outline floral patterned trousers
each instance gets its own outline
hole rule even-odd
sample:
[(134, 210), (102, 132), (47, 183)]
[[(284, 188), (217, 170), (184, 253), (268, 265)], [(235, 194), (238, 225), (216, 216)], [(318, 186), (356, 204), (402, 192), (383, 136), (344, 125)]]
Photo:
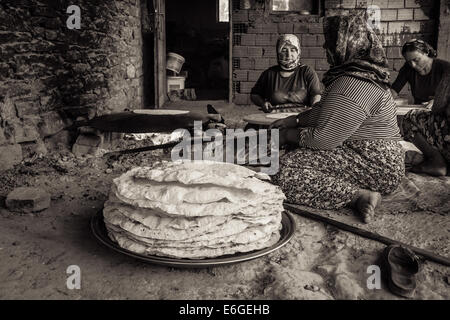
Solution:
[(416, 133), (420, 133), (427, 141), (430, 145), (438, 149), (438, 150), (448, 163), (450, 163), (450, 130), (447, 118), (445, 115), (435, 114), (428, 110), (410, 110), (404, 117), (402, 123), (402, 127), (405, 140), (411, 141)]
[(355, 140), (344, 142), (343, 146), (330, 150), (316, 150), (301, 148), (291, 151), (280, 157), (280, 167), (278, 173), (272, 176), (272, 181), (281, 187), (287, 198), (287, 202), (323, 209), (338, 209), (350, 204), (359, 189), (367, 189), (385, 194), (395, 191), (405, 174), (404, 153), (399, 142), (392, 140)]

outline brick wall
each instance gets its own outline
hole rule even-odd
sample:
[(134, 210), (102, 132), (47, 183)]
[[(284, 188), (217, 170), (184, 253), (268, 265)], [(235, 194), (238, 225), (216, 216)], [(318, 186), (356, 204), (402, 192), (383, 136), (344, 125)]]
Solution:
[[(132, 109), (142, 107), (142, 48), (141, 25), (141, 0), (79, 0), (75, 1), (63, 0), (1, 0), (0, 5), (0, 148), (0, 168), (7, 167), (33, 150), (43, 152), (49, 147), (52, 136), (58, 133), (72, 120), (79, 116), (98, 115), (128, 108)], [(65, 23), (70, 15), (66, 11), (70, 4), (77, 4), (81, 10), (81, 29), (69, 29)], [(7, 149), (16, 155), (7, 159), (3, 159)]]
[[(255, 1), (249, 9), (243, 9), (233, 6), (233, 30), (234, 34), (233, 61), (234, 103), (239, 104), (250, 104), (249, 92), (262, 71), (268, 67), (276, 64), (275, 44), (279, 35), (283, 33), (292, 33), (297, 35), (301, 41), (303, 62), (315, 69), (321, 79), (328, 66), (325, 52), (322, 46), (324, 41), (322, 25), (324, 15), (346, 14), (350, 9), (359, 8), (366, 8), (371, 5), (377, 5), (381, 11), (381, 20), (377, 32), (382, 40), (388, 56), (392, 80), (395, 80), (399, 70), (404, 62), (401, 52), (401, 47), (404, 42), (413, 38), (418, 38), (427, 41), (436, 47), (436, 36), (438, 21), (438, 2), (431, 0), (324, 0), (322, 15), (303, 16), (298, 14), (288, 13), (273, 13), (270, 9), (270, 0)], [(401, 94), (402, 96), (410, 96), (409, 89), (406, 85)]]
[(438, 57), (446, 60), (450, 61), (450, 0), (440, 0), (440, 10), (439, 27), (438, 49)]

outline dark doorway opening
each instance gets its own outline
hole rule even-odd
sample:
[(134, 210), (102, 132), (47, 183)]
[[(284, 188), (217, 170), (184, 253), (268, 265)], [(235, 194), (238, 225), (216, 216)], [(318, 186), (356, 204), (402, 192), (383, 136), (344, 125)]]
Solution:
[[(219, 22), (219, 0), (192, 0), (186, 1), (166, 0), (166, 50), (182, 56), (185, 60), (179, 75), (187, 76), (185, 80), (185, 88), (194, 88), (198, 100), (223, 100), (228, 99), (229, 91), (229, 22)], [(168, 76), (172, 76), (172, 71), (168, 71)]]
[(155, 74), (154, 61), (155, 57), (154, 28), (154, 7), (153, 0), (147, 0), (144, 4), (143, 10), (144, 16), (142, 28), (143, 46), (143, 83), (144, 89), (143, 93), (144, 105), (145, 108), (155, 108)]

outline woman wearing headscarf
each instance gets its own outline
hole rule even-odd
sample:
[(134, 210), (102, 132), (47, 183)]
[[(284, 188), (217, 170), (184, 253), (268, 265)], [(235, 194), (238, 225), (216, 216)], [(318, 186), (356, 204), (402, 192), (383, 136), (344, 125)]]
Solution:
[(436, 58), (437, 54), (431, 45), (421, 40), (414, 39), (405, 43), (402, 48), (402, 54), (406, 62), (400, 70), (398, 75), (391, 88), (397, 95), (408, 82), (411, 89), (415, 104), (421, 104), (433, 100), (436, 93), (436, 89), (444, 76), (450, 72), (450, 62)]
[(338, 209), (348, 205), (354, 207), (366, 223), (369, 221), (381, 199), (381, 194), (389, 194), (395, 190), (404, 176), (404, 154), (398, 141), (400, 136), (396, 118), (396, 107), (389, 89), (389, 77), (387, 59), (380, 41), (367, 22), (364, 12), (352, 12), (347, 16), (327, 17), (324, 22), (325, 42), (324, 46), (330, 67), (323, 80), (326, 87), (321, 100), (317, 107), (298, 115), (276, 121), (272, 126), (280, 128), (280, 144), (290, 144), (296, 148), (280, 157), (280, 170), (273, 178), (274, 183), (278, 184), (286, 194), (288, 202), (323, 209)]
[(431, 110), (425, 110), (419, 109), (409, 111), (404, 117), (402, 121), (402, 126), (404, 139), (411, 142), (421, 150), (424, 156), (424, 161), (412, 167), (411, 171), (418, 173), (423, 173), (435, 176), (443, 176), (447, 175), (450, 162), (450, 129), (449, 125), (450, 117), (450, 73), (446, 73), (437, 87), (434, 102)]
[(295, 35), (290, 34), (286, 34), (279, 37), (277, 41), (277, 55), (278, 65), (271, 67), (263, 72), (254, 86), (251, 91), (251, 98), (252, 102), (261, 107), (264, 112), (270, 112), (275, 109), (281, 109), (285, 106), (311, 106), (320, 101), (321, 87), (320, 81), (314, 70), (308, 66), (300, 63), (301, 50), (299, 40)]
[(445, 176), (448, 172), (447, 168), (450, 161), (450, 132), (449, 127), (450, 105), (450, 62), (436, 58), (437, 53), (428, 43), (417, 39), (404, 43), (402, 50), (402, 54), (406, 61), (405, 65), (401, 69), (396, 80), (392, 85), (392, 89), (398, 94), (406, 83), (410, 85), (415, 104), (419, 104), (434, 100), (431, 110), (412, 110), (403, 117), (402, 124), (404, 139), (411, 142), (421, 150), (424, 156), (424, 161), (412, 167), (411, 171), (418, 173), (423, 173), (435, 176)]

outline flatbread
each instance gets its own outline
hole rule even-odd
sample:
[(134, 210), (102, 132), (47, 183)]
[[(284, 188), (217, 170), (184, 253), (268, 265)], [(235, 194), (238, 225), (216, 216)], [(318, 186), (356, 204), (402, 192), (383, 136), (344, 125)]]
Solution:
[(213, 248), (201, 247), (193, 250), (189, 250), (174, 248), (162, 248), (150, 247), (146, 245), (119, 234), (115, 234), (109, 233), (109, 236), (117, 242), (119, 246), (130, 251), (145, 255), (155, 255), (176, 258), (201, 259), (226, 255), (239, 253), (240, 252), (247, 252), (262, 249), (274, 245), (280, 238), (280, 232), (275, 232), (265, 237), (265, 238), (250, 244), (246, 244), (242, 245), (240, 244), (232, 246), (219, 248)]
[(208, 258), (261, 249), (275, 244), (280, 239), (281, 217), (285, 197), (280, 188), (260, 179), (266, 177), (244, 167), (232, 164), (210, 161), (181, 161), (156, 163), (153, 167), (138, 167), (132, 169), (114, 180), (103, 211), (105, 224), (110, 238), (123, 248), (140, 254), (193, 259)]

